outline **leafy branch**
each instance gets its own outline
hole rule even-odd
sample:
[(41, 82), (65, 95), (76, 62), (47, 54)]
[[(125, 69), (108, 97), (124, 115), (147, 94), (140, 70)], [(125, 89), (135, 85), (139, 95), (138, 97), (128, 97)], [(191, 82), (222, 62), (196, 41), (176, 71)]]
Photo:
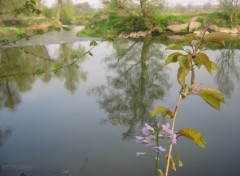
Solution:
[(71, 55), (70, 58), (71, 62), (66, 64), (62, 63), (56, 63), (54, 68), (49, 70), (37, 69), (36, 71), (32, 72), (21, 72), (10, 74), (0, 75), (0, 79), (3, 78), (13, 76), (21, 76), (40, 75), (50, 73), (56, 73), (57, 71), (69, 66), (75, 65), (75, 66), (78, 70), (79, 66), (77, 63), (78, 60), (82, 58), (86, 55), (88, 54), (92, 56), (92, 50), (98, 45), (103, 42), (105, 41), (103, 40), (101, 41), (97, 43), (97, 42), (93, 40), (90, 43), (91, 48), (87, 50), (87, 51), (82, 54), (78, 55)]
[[(181, 88), (179, 92), (178, 99), (174, 111), (169, 108), (162, 106), (155, 108), (152, 113), (152, 117), (156, 117), (157, 115), (161, 114), (163, 120), (169, 117), (171, 121), (171, 128), (169, 124), (163, 124), (161, 129), (166, 130), (158, 136), (155, 136), (156, 143), (160, 145), (159, 141), (165, 138), (164, 134), (170, 134), (170, 140), (168, 147), (168, 153), (165, 157), (167, 161), (165, 171), (164, 173), (160, 168), (156, 174), (156, 175), (167, 176), (169, 175), (169, 167), (176, 171), (176, 166), (172, 152), (173, 144), (177, 143), (178, 138), (182, 136), (192, 141), (200, 147), (205, 148), (206, 142), (202, 136), (200, 132), (195, 129), (187, 127), (179, 129), (176, 133), (175, 125), (177, 116), (181, 102), (186, 99), (190, 95), (196, 95), (203, 99), (205, 102), (215, 109), (220, 110), (220, 105), (225, 102), (223, 94), (219, 91), (208, 87), (203, 88), (199, 90), (199, 87), (203, 84), (199, 83), (195, 84), (195, 69), (199, 69), (203, 66), (211, 75), (214, 69), (216, 72), (218, 69), (217, 64), (210, 59), (204, 52), (204, 47), (207, 43), (211, 42), (225, 45), (224, 41), (232, 41), (234, 39), (228, 34), (220, 32), (215, 32), (206, 34), (207, 28), (203, 31), (201, 36), (197, 36), (196, 34), (189, 34), (184, 37), (183, 41), (187, 42), (191, 49), (185, 49), (181, 46), (176, 44), (172, 44), (166, 47), (167, 50), (173, 50), (177, 51), (168, 56), (165, 61), (165, 65), (172, 63), (178, 63), (179, 65), (177, 76), (178, 83), (180, 84)], [(146, 136), (144, 143), (149, 145), (151, 141)], [(182, 166), (182, 162), (180, 162), (179, 158), (174, 158), (180, 163), (179, 166)], [(157, 153), (157, 161), (159, 158), (159, 153)], [(189, 78), (190, 85), (187, 83)], [(161, 124), (157, 124), (158, 128)]]
[(36, 4), (35, 0), (27, 0), (23, 6), (19, 8), (9, 11), (4, 12), (0, 12), (0, 16), (13, 13), (16, 17), (17, 16), (26, 12), (32, 11), (30, 12), (32, 13), (36, 13), (38, 16), (41, 12), (41, 10), (40, 10), (35, 7), (36, 5)]

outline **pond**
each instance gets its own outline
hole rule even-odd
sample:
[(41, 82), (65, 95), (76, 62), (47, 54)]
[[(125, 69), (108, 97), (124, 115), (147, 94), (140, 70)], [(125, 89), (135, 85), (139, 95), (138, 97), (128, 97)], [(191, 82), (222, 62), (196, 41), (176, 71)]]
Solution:
[[(151, 148), (136, 144), (135, 136), (141, 134), (141, 129), (145, 123), (153, 120), (150, 116), (152, 110), (160, 104), (174, 109), (180, 87), (176, 80), (177, 70), (177, 64), (164, 65), (164, 60), (169, 53), (165, 51), (165, 45), (158, 42), (151, 38), (147, 38), (143, 40), (116, 40), (112, 42), (103, 41), (91, 50), (91, 54), (84, 55), (91, 47), (88, 40), (75, 40), (67, 43), (25, 46), (25, 44), (8, 48), (0, 48), (1, 76), (10, 75), (0, 78), (0, 176), (18, 176), (22, 174), (36, 176), (66, 175), (77, 176), (106, 176), (110, 175), (119, 176), (139, 176), (154, 175), (154, 160), (150, 157), (136, 157), (136, 152), (146, 152), (155, 154)], [(218, 63), (219, 71), (210, 75), (204, 70), (197, 71), (196, 82), (203, 83), (205, 87), (210, 87), (221, 90), (224, 94), (226, 99), (226, 104), (222, 104), (221, 111), (215, 110), (198, 97), (192, 96), (182, 102), (177, 120), (177, 129), (184, 127), (191, 127), (200, 131), (207, 142), (206, 148), (202, 149), (187, 139), (181, 138), (174, 147), (174, 151), (178, 153), (184, 165), (171, 175), (185, 176), (189, 175), (200, 176), (204, 175), (215, 176), (239, 176), (240, 170), (240, 154), (239, 150), (240, 142), (240, 96), (239, 92), (240, 88), (240, 50), (218, 49), (213, 50), (207, 49), (206, 53)], [(71, 65), (71, 57), (82, 56), (76, 63)], [(42, 71), (48, 72), (42, 75)]]

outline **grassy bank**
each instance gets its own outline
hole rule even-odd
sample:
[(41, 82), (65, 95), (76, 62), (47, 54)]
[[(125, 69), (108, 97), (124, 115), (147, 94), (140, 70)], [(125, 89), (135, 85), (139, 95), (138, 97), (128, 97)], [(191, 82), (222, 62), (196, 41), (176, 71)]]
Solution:
[[(147, 28), (144, 24), (144, 20), (140, 17), (131, 17), (127, 15), (120, 14), (115, 11), (106, 10), (102, 10), (93, 16), (86, 25), (85, 29), (77, 33), (78, 37), (79, 36), (106, 37), (114, 37), (118, 36), (121, 32), (142, 31), (147, 30)], [(180, 24), (188, 24), (193, 16), (197, 16), (197, 21), (203, 25), (199, 28), (203, 28), (209, 22), (220, 27), (231, 27), (235, 26), (240, 25), (240, 13), (235, 17), (233, 25), (230, 22), (229, 16), (223, 12), (215, 12), (213, 13), (208, 13), (195, 15), (191, 14), (174, 14), (162, 13), (156, 14), (152, 17), (152, 21), (156, 29), (160, 32), (166, 31), (169, 25)], [(186, 28), (183, 32), (188, 32), (188, 28)]]
[[(104, 10), (94, 15), (92, 19), (87, 23), (84, 30), (81, 31), (76, 35), (81, 36), (104, 37), (115, 37), (121, 33), (123, 32), (138, 31), (142, 30), (143, 31), (148, 29), (145, 25), (144, 20), (142, 17), (136, 16), (120, 15), (116, 12), (114, 11), (110, 11)], [(162, 14), (158, 14), (153, 17), (152, 20), (157, 30), (162, 31), (166, 30), (167, 26), (171, 24), (175, 24), (188, 23), (189, 21), (192, 17), (192, 15), (188, 15), (186, 14), (182, 15)]]

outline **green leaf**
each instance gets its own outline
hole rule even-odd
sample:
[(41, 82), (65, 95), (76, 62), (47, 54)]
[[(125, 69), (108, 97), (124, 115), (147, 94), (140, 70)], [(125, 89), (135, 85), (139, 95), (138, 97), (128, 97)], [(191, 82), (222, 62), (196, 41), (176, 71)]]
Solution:
[(78, 58), (80, 56), (76, 54), (71, 54), (70, 56), (70, 60), (74, 60)]
[(176, 153), (175, 152), (173, 156), (174, 158), (178, 163), (178, 167), (182, 167), (183, 165), (183, 163), (180, 159), (179, 155)]
[(226, 41), (230, 41), (234, 39), (230, 34), (222, 32), (214, 32), (207, 34), (204, 39), (205, 42), (217, 42)]
[(213, 70), (214, 69), (216, 71), (218, 71), (218, 67), (216, 63), (215, 62), (211, 62), (211, 66)]
[(170, 50), (183, 50), (185, 49), (181, 46), (176, 44), (171, 44), (167, 46), (166, 51), (167, 49)]
[(203, 148), (205, 148), (206, 142), (202, 136), (202, 134), (198, 131), (196, 129), (190, 128), (183, 128), (179, 130), (178, 133), (179, 134), (193, 141), (194, 143)]
[(190, 62), (186, 55), (182, 55), (184, 56), (179, 56), (178, 59), (179, 64), (182, 68), (189, 69), (190, 67)]
[(198, 93), (199, 96), (209, 104), (209, 105), (218, 110), (220, 110), (220, 105), (222, 102), (225, 103), (224, 96), (220, 91), (210, 88), (205, 88), (201, 89)]
[(171, 110), (168, 108), (161, 106), (160, 106), (156, 108), (152, 111), (151, 116), (154, 117), (159, 114), (161, 113), (162, 117), (165, 118), (167, 114), (168, 115), (171, 116)]
[(91, 56), (93, 56), (93, 55), (89, 50), (88, 54)]
[(95, 46), (99, 44), (94, 40), (93, 39), (90, 43), (90, 46)]
[(207, 55), (204, 53), (198, 53), (197, 52), (196, 57), (200, 63), (202, 63), (205, 67), (207, 71), (211, 74), (212, 72), (212, 63), (209, 59)]
[(59, 69), (63, 67), (63, 64), (59, 63), (58, 63), (56, 64), (55, 65), (55, 69)]
[(186, 80), (186, 77), (188, 73), (188, 70), (182, 67), (179, 67), (177, 77), (177, 79), (180, 85), (184, 88), (185, 88), (186, 82), (185, 84)]
[(184, 54), (177, 52), (170, 54), (165, 61), (165, 63), (166, 65), (172, 62), (177, 62), (178, 61), (178, 57), (180, 56), (184, 56), (182, 55)]

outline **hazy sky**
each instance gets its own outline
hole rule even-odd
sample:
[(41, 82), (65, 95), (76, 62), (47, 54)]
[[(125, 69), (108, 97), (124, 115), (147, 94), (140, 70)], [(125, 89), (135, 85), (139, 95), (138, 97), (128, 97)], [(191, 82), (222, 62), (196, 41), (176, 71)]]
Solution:
[[(178, 4), (187, 5), (189, 4), (194, 5), (202, 5), (208, 2), (209, 1), (213, 4), (217, 4), (218, 0), (167, 0), (165, 1), (169, 3), (169, 5), (174, 5)], [(71, 0), (75, 3), (88, 2), (96, 7), (102, 6), (101, 5), (100, 0)], [(56, 0), (44, 0), (47, 5), (49, 6), (55, 3)]]

